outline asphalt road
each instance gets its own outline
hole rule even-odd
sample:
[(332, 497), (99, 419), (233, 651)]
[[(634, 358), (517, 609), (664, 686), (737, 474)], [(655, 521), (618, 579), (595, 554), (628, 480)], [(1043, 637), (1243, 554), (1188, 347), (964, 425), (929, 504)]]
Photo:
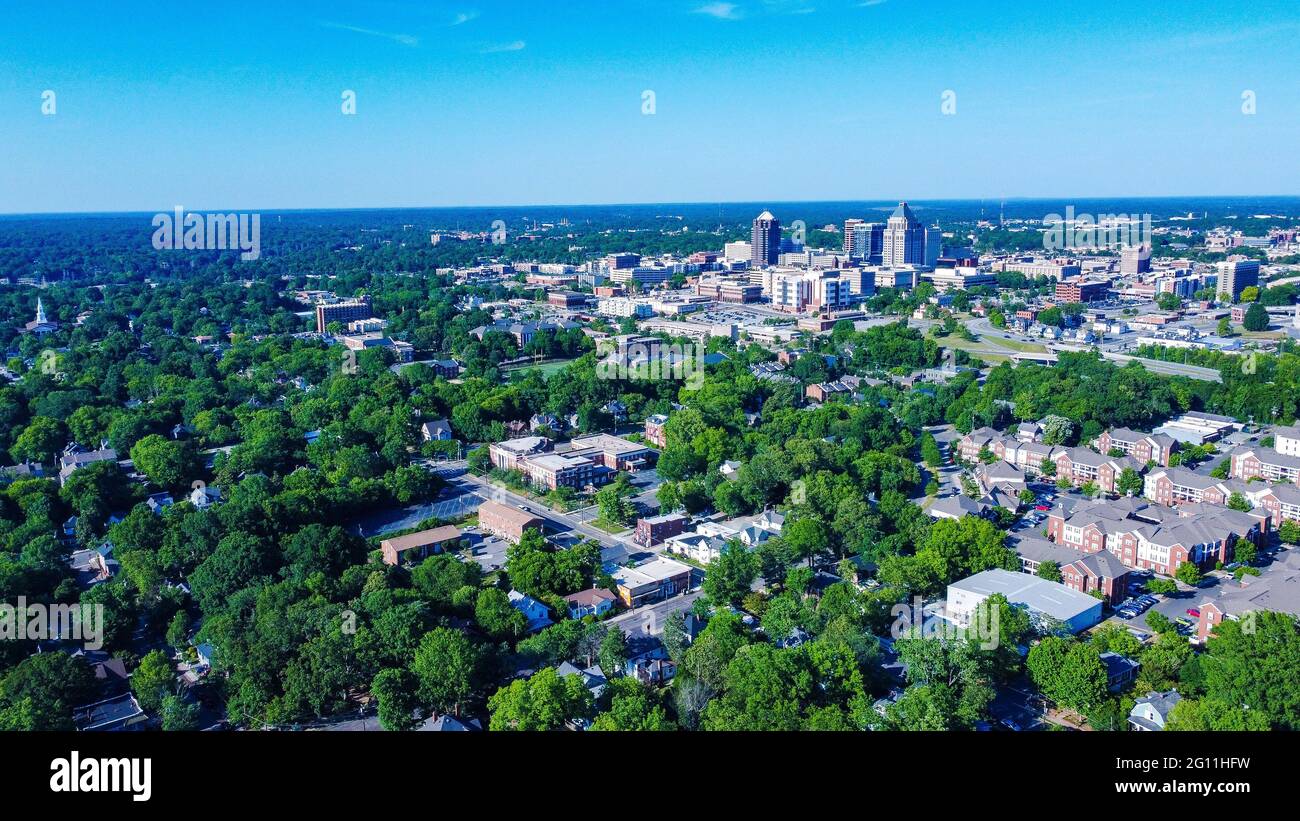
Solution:
[(519, 507), (542, 518), (548, 531), (556, 533), (574, 532), (598, 542), (602, 548), (602, 561), (623, 564), (629, 557), (645, 552), (639, 546), (580, 521), (570, 515), (553, 510), (539, 503), (493, 484), (484, 478), (466, 472), (454, 477), (446, 477), (450, 485), (467, 493), (472, 493), (481, 498), (489, 498), (514, 507)]
[(689, 611), (695, 602), (704, 594), (699, 588), (663, 601), (626, 612), (610, 619), (605, 623), (617, 626), (630, 637), (638, 635), (659, 635), (667, 619), (672, 613), (680, 611)]

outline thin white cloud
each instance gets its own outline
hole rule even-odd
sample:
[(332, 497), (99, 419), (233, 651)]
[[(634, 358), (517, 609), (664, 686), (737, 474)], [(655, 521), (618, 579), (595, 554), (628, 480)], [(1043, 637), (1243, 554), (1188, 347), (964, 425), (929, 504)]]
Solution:
[(477, 19), (480, 15), (478, 11), (468, 11), (457, 13), (450, 24), (452, 26), (459, 26)]
[(420, 40), (413, 35), (402, 33), (395, 33), (379, 31), (335, 22), (321, 21), (320, 25), (325, 28), (351, 32), (390, 40), (399, 44), (412, 47), (418, 46)]
[(522, 40), (518, 40), (508, 43), (495, 44), (486, 46), (480, 49), (480, 53), (485, 54), (490, 54), (514, 52), (523, 51), (526, 47), (526, 42)]
[(738, 20), (742, 16), (739, 8), (735, 3), (721, 2), (714, 2), (697, 8), (692, 12), (695, 14), (701, 14), (723, 20)]
[(876, 6), (885, 4), (886, 0), (864, 0), (858, 3), (857, 6), (863, 8)]
[(1242, 27), (1234, 29), (1203, 32), (1193, 32), (1174, 37), (1166, 41), (1166, 45), (1176, 48), (1189, 49), (1208, 48), (1238, 44), (1262, 39), (1282, 34), (1290, 34), (1300, 28), (1300, 24), (1292, 22), (1284, 22), (1250, 27)]

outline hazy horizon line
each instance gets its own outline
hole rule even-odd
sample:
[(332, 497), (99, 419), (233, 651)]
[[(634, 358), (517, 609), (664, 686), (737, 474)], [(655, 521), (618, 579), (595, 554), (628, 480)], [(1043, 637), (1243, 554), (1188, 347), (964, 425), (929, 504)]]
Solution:
[[(1015, 203), (1072, 200), (1078, 202), (1117, 200), (1133, 201), (1258, 199), (1263, 200), (1300, 200), (1300, 194), (1110, 194), (1106, 195), (1048, 195), (987, 197), (924, 197), (899, 199), (888, 197), (852, 199), (761, 199), (627, 202), (512, 203), (476, 205), (373, 205), (293, 207), (212, 207), (194, 208), (182, 205), (187, 213), (208, 213), (225, 212), (248, 213), (313, 213), (363, 211), (411, 211), (464, 210), (647, 207), (666, 206), (735, 206), (764, 204), (770, 206), (814, 204), (825, 205), (873, 203)], [(104, 217), (146, 215), (173, 212), (178, 205), (174, 204), (165, 211), (132, 209), (116, 211), (0, 211), (0, 217)]]

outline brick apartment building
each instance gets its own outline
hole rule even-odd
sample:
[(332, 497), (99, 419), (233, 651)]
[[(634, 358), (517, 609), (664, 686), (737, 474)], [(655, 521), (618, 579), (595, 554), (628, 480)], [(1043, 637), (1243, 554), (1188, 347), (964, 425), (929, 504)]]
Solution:
[(1233, 478), (1245, 481), (1252, 479), (1263, 479), (1270, 482), (1300, 482), (1300, 456), (1286, 455), (1270, 448), (1252, 447), (1243, 447), (1235, 450), (1230, 454), (1231, 462), (1230, 474)]
[(1117, 450), (1143, 464), (1153, 462), (1158, 465), (1168, 467), (1172, 453), (1178, 448), (1178, 441), (1165, 434), (1148, 434), (1125, 428), (1118, 428), (1103, 432), (1096, 440), (1097, 449), (1104, 454)]
[(1171, 576), (1184, 561), (1205, 569), (1212, 567), (1218, 562), (1230, 562), (1235, 541), (1244, 538), (1258, 545), (1265, 544), (1268, 530), (1268, 515), (1263, 512), (1246, 513), (1213, 505), (1193, 503), (1171, 508), (1152, 504), (1145, 500), (1128, 498), (1107, 502), (1062, 501), (1048, 514), (1047, 537), (1056, 544), (1088, 554), (1108, 552), (1127, 567), (1153, 570)]
[(457, 527), (448, 525), (432, 529), (384, 540), (380, 544), (384, 563), (390, 565), (413, 564), (437, 553), (456, 548), (462, 536), (462, 531)]
[(540, 533), (544, 528), (544, 522), (542, 518), (534, 514), (491, 500), (482, 502), (477, 512), (479, 524), (481, 529), (514, 543), (518, 543), (526, 529), (537, 529)]
[(1268, 511), (1272, 526), (1276, 528), (1284, 521), (1300, 522), (1300, 487), (1292, 483), (1279, 483), (1258, 496), (1258, 502), (1261, 507)]
[(1232, 491), (1226, 482), (1203, 475), (1181, 467), (1154, 470), (1144, 478), (1144, 494), (1147, 499), (1166, 506), (1188, 503), (1204, 503), (1218, 505), (1226, 505)]
[(672, 537), (683, 533), (689, 520), (687, 516), (680, 514), (672, 513), (648, 518), (642, 518), (638, 520), (634, 537), (634, 542), (645, 547), (649, 547), (663, 542)]
[(1013, 546), (1021, 560), (1023, 572), (1036, 575), (1041, 564), (1048, 561), (1055, 562), (1061, 572), (1063, 584), (1070, 589), (1089, 594), (1099, 590), (1107, 602), (1113, 605), (1126, 600), (1130, 571), (1117, 557), (1105, 551), (1087, 554), (1035, 537), (1022, 537)]
[(1096, 485), (1103, 493), (1115, 494), (1118, 480), (1123, 470), (1128, 467), (1140, 472), (1144, 466), (1130, 457), (1116, 458), (1102, 455), (1083, 447), (1074, 447), (1066, 449), (1062, 449), (1051, 458), (1055, 464), (1058, 478), (1068, 478), (1077, 488), (1090, 483)]

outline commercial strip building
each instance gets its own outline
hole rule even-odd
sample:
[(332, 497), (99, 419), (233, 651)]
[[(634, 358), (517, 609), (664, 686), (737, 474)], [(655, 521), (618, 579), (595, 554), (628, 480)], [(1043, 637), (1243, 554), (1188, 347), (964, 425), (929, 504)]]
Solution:
[(689, 589), (692, 567), (664, 557), (657, 557), (633, 568), (617, 567), (612, 572), (619, 596), (625, 606), (635, 607), (672, 597)]

